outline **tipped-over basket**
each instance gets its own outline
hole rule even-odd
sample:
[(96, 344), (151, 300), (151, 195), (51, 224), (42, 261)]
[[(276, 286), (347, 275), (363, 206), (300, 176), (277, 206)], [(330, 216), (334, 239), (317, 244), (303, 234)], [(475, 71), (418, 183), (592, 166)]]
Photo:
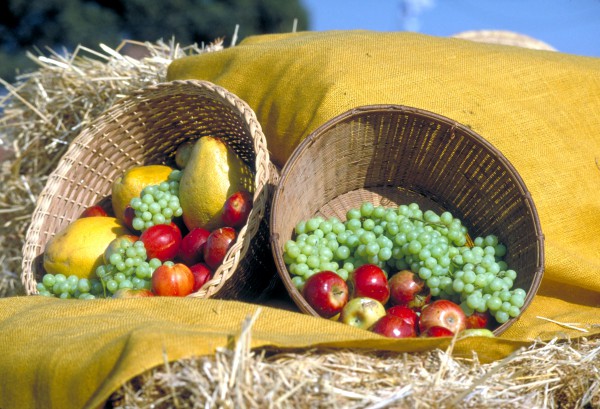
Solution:
[[(521, 311), (525, 310), (536, 293), (542, 277), (544, 262), (543, 237), (536, 209), (524, 182), (511, 164), (496, 148), (470, 129), (441, 115), (415, 108), (393, 105), (375, 105), (356, 108), (330, 120), (312, 133), (299, 145), (283, 168), (273, 198), (271, 213), (271, 246), (278, 271), (292, 299), (303, 313), (318, 315), (304, 299), (292, 281), (283, 257), (285, 242), (292, 238), (297, 222), (317, 216), (346, 220), (346, 210), (359, 207), (365, 200), (386, 207), (417, 202), (422, 210), (448, 211), (466, 226), (471, 238), (495, 234), (507, 248), (505, 260), (510, 268), (518, 273), (513, 288), (521, 288), (528, 292)], [(495, 334), (501, 334), (519, 317), (515, 317), (494, 329)]]
[(110, 196), (112, 182), (130, 168), (137, 165), (166, 164), (174, 167), (176, 149), (182, 143), (209, 135), (223, 139), (251, 169), (254, 180), (253, 207), (246, 225), (241, 228), (235, 242), (226, 255), (222, 265), (216, 269), (212, 278), (202, 288), (192, 295), (200, 298), (256, 299), (268, 293), (277, 281), (269, 246), (268, 221), (271, 193), (278, 176), (278, 170), (271, 164), (265, 137), (253, 111), (244, 101), (225, 89), (205, 81), (172, 81), (141, 89), (119, 100), (76, 137), (48, 180), (38, 200), (24, 244), (22, 281), (28, 294), (37, 294), (36, 283), (44, 273), (42, 260), (44, 248), (49, 239), (75, 219), (89, 206), (101, 202)]

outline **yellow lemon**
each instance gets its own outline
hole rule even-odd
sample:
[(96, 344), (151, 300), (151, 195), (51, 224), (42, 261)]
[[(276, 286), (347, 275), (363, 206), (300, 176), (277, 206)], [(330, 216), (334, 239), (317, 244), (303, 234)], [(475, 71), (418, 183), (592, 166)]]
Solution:
[(98, 217), (77, 218), (46, 243), (43, 259), (43, 265), (46, 272), (52, 274), (76, 275), (81, 278), (90, 278), (95, 277), (95, 269), (103, 263), (103, 255), (110, 242), (121, 235), (130, 234), (129, 230), (114, 217)]
[(213, 230), (222, 226), (221, 215), (225, 201), (232, 193), (244, 189), (252, 192), (252, 176), (249, 169), (233, 151), (223, 142), (217, 138), (206, 136), (199, 139), (195, 144), (181, 176), (179, 191), (180, 204), (182, 208), (184, 222), (190, 230), (199, 227), (209, 230)]
[(125, 221), (124, 213), (126, 208), (134, 197), (138, 197), (143, 189), (147, 186), (152, 185), (157, 185), (167, 180), (173, 168), (163, 165), (148, 165), (133, 167), (129, 169), (120, 177), (113, 182), (112, 187), (112, 205), (115, 216), (121, 223)]

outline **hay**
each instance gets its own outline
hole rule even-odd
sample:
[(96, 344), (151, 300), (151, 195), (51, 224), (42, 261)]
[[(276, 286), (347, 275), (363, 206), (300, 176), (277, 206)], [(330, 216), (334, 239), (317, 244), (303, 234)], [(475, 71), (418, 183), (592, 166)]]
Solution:
[(166, 358), (163, 366), (150, 370), (126, 383), (110, 398), (110, 406), (117, 408), (315, 408), (522, 408), (600, 408), (600, 338), (539, 342), (500, 361), (482, 365), (475, 356), (469, 359), (452, 357), (452, 344), (447, 351), (436, 350), (424, 353), (387, 353), (379, 351), (362, 351), (313, 349), (284, 351), (266, 348), (250, 350), (252, 317), (244, 323), (237, 341), (228, 348), (218, 350), (214, 356), (187, 359), (169, 363)]
[(3, 188), (0, 192), (0, 245), (4, 249), (0, 259), (0, 297), (25, 293), (20, 282), (22, 249), (37, 197), (45, 185), (47, 177), (54, 169), (70, 143), (84, 127), (121, 97), (136, 89), (164, 81), (168, 65), (174, 58), (222, 49), (222, 39), (207, 46), (193, 45), (183, 48), (172, 42), (143, 43), (126, 41), (115, 50), (100, 44), (101, 52), (80, 46), (72, 53), (59, 54), (50, 50), (48, 55), (29, 55), (39, 66), (38, 70), (18, 77), (16, 84), (10, 84), (0, 79), (0, 83), (9, 91), (0, 101), (0, 136), (0, 158), (2, 162), (0, 178)]

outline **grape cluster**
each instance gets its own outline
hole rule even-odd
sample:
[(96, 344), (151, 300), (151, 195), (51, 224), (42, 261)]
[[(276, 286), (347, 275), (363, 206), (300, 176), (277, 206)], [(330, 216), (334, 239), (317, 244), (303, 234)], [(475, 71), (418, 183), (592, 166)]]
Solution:
[(156, 224), (167, 224), (171, 222), (172, 218), (181, 216), (183, 212), (179, 200), (179, 184), (182, 172), (175, 169), (169, 175), (167, 180), (157, 185), (146, 186), (142, 191), (139, 197), (135, 197), (130, 201), (130, 205), (133, 209), (135, 213), (132, 223), (132, 227), (137, 230), (143, 231)]
[(50, 297), (58, 297), (62, 299), (76, 298), (81, 299), (91, 299), (99, 297), (103, 294), (103, 290), (102, 283), (97, 279), (80, 278), (75, 275), (66, 276), (63, 274), (48, 274), (43, 275), (41, 282), (37, 283), (37, 289), (40, 295)]
[(133, 242), (125, 238), (117, 238), (115, 247), (113, 247), (104, 264), (100, 266), (96, 269), (96, 274), (102, 284), (107, 296), (113, 294), (118, 290), (124, 288), (135, 289), (151, 289), (151, 280), (152, 274), (162, 263), (159, 259), (155, 258), (147, 260), (147, 253), (143, 242), (139, 240)]
[(519, 314), (525, 298), (525, 291), (512, 288), (517, 273), (502, 260), (507, 248), (493, 235), (477, 238), (471, 243), (465, 226), (448, 211), (438, 214), (430, 210), (422, 211), (417, 203), (386, 208), (365, 201), (361, 206), (347, 211), (345, 223), (334, 217), (327, 219), (316, 217), (298, 223), (295, 227), (295, 237), (284, 244), (284, 259), (296, 287), (300, 289), (311, 275), (324, 270), (334, 271), (346, 280), (357, 267), (367, 263), (377, 265), (388, 273), (410, 269), (426, 282), (433, 296), (451, 300), (461, 305), (467, 314), (489, 311), (498, 322), (502, 323)]

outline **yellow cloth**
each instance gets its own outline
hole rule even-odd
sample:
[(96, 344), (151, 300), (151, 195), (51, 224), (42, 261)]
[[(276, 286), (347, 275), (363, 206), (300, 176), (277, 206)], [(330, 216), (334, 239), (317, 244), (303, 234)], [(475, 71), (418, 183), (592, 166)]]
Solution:
[[(64, 300), (32, 296), (0, 299), (0, 409), (51, 408), (98, 408), (125, 382), (148, 369), (164, 364), (165, 355), (169, 361), (215, 353), (216, 347), (226, 347), (230, 337), (239, 334), (243, 321), (262, 308), (251, 330), (252, 347), (271, 345), (287, 348), (320, 347), (336, 347), (373, 349), (397, 351), (422, 351), (436, 348), (447, 349), (449, 339), (431, 338), (393, 340), (337, 322), (282, 309), (232, 301), (158, 297), (139, 299), (79, 300)], [(497, 339), (483, 338), (468, 338), (458, 342), (454, 350), (457, 356), (471, 357), (474, 350), (483, 362), (499, 359), (530, 343), (526, 340), (516, 340), (502, 337)], [(562, 302), (550, 312), (569, 322), (577, 318), (572, 312), (574, 305)], [(541, 322), (540, 329), (555, 336), (557, 327), (552, 323)], [(533, 304), (544, 306), (548, 300), (540, 296)]]
[[(187, 57), (171, 65), (170, 78), (200, 78), (220, 84), (247, 101), (256, 112), (265, 131), (273, 156), (281, 166), (299, 141), (326, 120), (359, 104), (398, 103), (430, 110), (467, 124), (501, 150), (518, 170), (530, 190), (538, 208), (546, 241), (546, 269), (541, 289), (520, 320), (497, 339), (467, 339), (457, 344), (455, 353), (469, 356), (474, 349), (485, 362), (501, 358), (539, 337), (546, 340), (556, 337), (600, 334), (600, 310), (600, 197), (597, 192), (600, 186), (600, 59), (404, 33), (328, 32), (261, 36), (248, 39), (234, 48), (197, 57)], [(254, 314), (259, 306), (240, 302), (171, 298), (84, 301), (49, 299), (38, 297), (16, 297), (0, 299), (0, 408), (98, 408), (122, 383), (148, 369), (163, 363), (163, 352), (169, 360), (214, 353), (215, 348), (227, 346), (228, 337), (238, 333), (244, 319)], [(252, 331), (252, 346), (306, 347), (321, 346), (417, 351), (448, 346), (448, 340), (432, 339), (390, 340), (346, 325), (274, 307), (264, 307)], [(588, 333), (559, 326), (537, 316), (577, 325)]]

